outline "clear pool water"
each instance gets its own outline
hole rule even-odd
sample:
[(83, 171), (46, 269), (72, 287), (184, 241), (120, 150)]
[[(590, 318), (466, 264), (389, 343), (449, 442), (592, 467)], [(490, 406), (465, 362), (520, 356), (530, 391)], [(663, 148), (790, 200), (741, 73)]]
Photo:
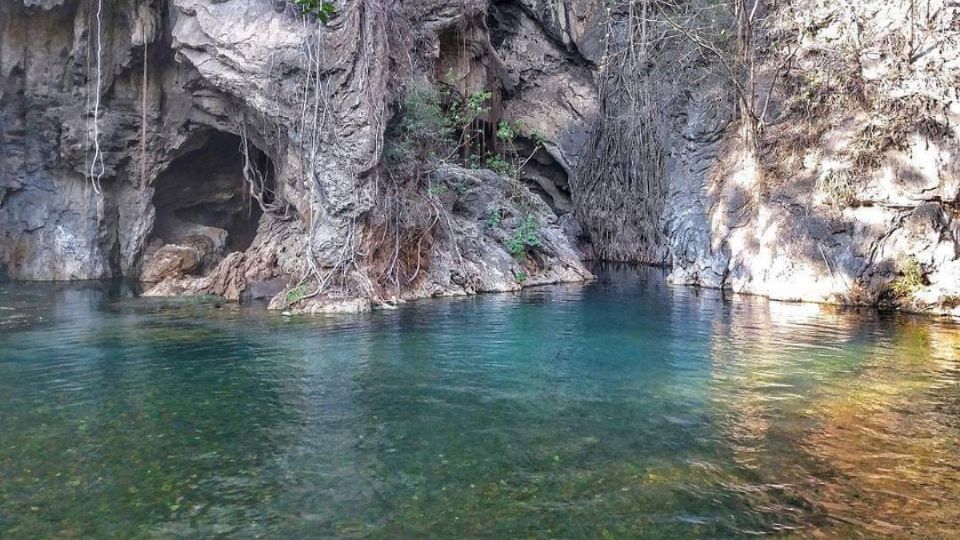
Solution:
[(238, 537), (735, 537), (762, 533), (792, 536), (890, 536), (958, 537), (960, 528), (960, 325), (941, 320), (724, 297), (717, 292), (667, 286), (655, 269), (605, 269), (596, 283), (462, 299), (427, 300), (372, 314), (324, 318), (292, 317), (205, 301), (162, 301), (134, 298), (117, 285), (0, 285), (0, 536), (4, 538), (233, 536)]

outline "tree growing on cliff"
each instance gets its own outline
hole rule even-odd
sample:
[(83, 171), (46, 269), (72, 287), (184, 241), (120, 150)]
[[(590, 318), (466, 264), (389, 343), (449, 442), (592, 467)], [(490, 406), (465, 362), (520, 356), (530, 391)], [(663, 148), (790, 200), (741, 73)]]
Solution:
[[(724, 123), (728, 104), (736, 109), (743, 141), (755, 157), (769, 118), (770, 92), (777, 78), (787, 67), (795, 45), (785, 47), (774, 56), (784, 59), (774, 70), (778, 76), (770, 77), (765, 51), (770, 46), (766, 24), (768, 0), (615, 0), (607, 4), (598, 74), (599, 115), (571, 181), (581, 196), (574, 203), (578, 220), (590, 234), (600, 257), (663, 263), (664, 230), (659, 225), (668, 191), (664, 177), (678, 126), (670, 111), (688, 111), (693, 95), (709, 96), (715, 104), (696, 108)], [(635, 206), (639, 219), (610, 219), (621, 214), (625, 199)], [(779, 41), (790, 44), (789, 35)]]
[[(503, 120), (498, 123), (494, 132), (495, 146), (489, 142), (482, 118), (490, 113), (490, 103), (493, 93), (487, 90), (473, 92), (462, 98), (444, 86), (438, 86), (425, 81), (415, 81), (408, 86), (400, 103), (397, 117), (388, 131), (387, 155), (395, 162), (413, 165), (416, 170), (409, 176), (422, 177), (424, 163), (429, 170), (441, 163), (459, 162), (465, 167), (490, 169), (499, 174), (516, 179), (523, 168), (544, 145), (544, 137), (534, 130), (528, 130), (520, 123)], [(515, 141), (523, 135), (533, 142), (533, 149), (529, 156), (521, 156)]]
[(766, 124), (772, 93), (777, 80), (793, 59), (799, 47), (795, 45), (773, 69), (762, 88), (758, 86), (760, 63), (758, 59), (758, 28), (766, 14), (766, 3), (760, 0), (730, 0), (717, 2), (712, 0), (640, 0), (645, 6), (648, 2), (654, 5), (655, 16), (645, 22), (653, 24), (665, 25), (694, 46), (698, 53), (704, 57), (715, 61), (730, 86), (736, 94), (736, 103), (744, 140), (752, 149), (756, 150)]

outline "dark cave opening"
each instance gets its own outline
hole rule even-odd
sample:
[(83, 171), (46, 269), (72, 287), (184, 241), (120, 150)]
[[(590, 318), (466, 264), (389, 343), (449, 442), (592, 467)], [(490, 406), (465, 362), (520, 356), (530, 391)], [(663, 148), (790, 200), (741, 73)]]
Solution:
[(559, 216), (571, 212), (573, 208), (569, 180), (566, 170), (548, 150), (528, 137), (518, 136), (514, 142), (518, 158), (521, 162), (525, 163), (519, 177), (527, 187), (541, 198)]
[[(228, 253), (248, 250), (255, 238), (262, 213), (260, 205), (249, 196), (249, 189), (244, 176), (245, 159), (241, 148), (243, 143), (239, 136), (222, 132), (212, 131), (200, 136), (189, 144), (189, 150), (172, 161), (156, 180), (153, 201), (156, 213), (153, 229), (146, 245), (144, 260), (144, 273), (156, 278), (164, 277), (162, 269), (151, 268), (151, 259), (160, 249), (170, 245), (196, 250), (196, 264), (186, 264), (187, 268), (176, 268), (174, 274), (204, 273), (212, 268)], [(267, 193), (272, 192), (275, 173), (271, 160), (262, 152), (251, 145), (248, 152), (251, 166), (256, 167), (266, 180)]]

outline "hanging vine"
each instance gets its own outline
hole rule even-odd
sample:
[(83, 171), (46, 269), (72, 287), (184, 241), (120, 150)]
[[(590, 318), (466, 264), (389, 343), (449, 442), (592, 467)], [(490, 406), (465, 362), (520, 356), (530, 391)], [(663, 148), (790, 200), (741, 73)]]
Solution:
[[(358, 286), (360, 295), (375, 296), (376, 288), (357, 261), (362, 255), (363, 229), (359, 216), (350, 211), (345, 217), (336, 215), (341, 211), (327, 208), (330, 198), (326, 187), (329, 181), (324, 176), (333, 164), (321, 159), (321, 149), (350, 145), (338, 139), (340, 135), (337, 129), (330, 129), (335, 108), (331, 106), (335, 92), (345, 91), (366, 94), (359, 98), (366, 104), (372, 104), (370, 123), (374, 139), (370, 157), (353, 171), (358, 181), (353, 193), (354, 202), (344, 205), (349, 208), (361, 208), (364, 185), (371, 179), (376, 184), (382, 139), (383, 107), (375, 105), (382, 102), (381, 74), (374, 72), (386, 38), (384, 26), (385, 12), (378, 1), (360, 0), (338, 12), (321, 2), (292, 2), (301, 8), (301, 20), (308, 38), (303, 47), (302, 64), (304, 75), (300, 93), (300, 117), (295, 128), (295, 137), (305, 149), (301, 169), (308, 180), (308, 207), (306, 271), (296, 288), (311, 291), (296, 297), (300, 301), (337, 290), (343, 292)], [(319, 246), (317, 234), (321, 227), (336, 228), (336, 246), (326, 240)], [(355, 46), (323, 46), (329, 38), (336, 39), (341, 36), (356, 36)], [(335, 16), (341, 23), (328, 33), (326, 25)], [(327, 60), (324, 52), (329, 49), (340, 53), (337, 58)], [(317, 253), (322, 251), (325, 257), (321, 261)]]
[[(665, 152), (662, 142), (666, 130), (656, 96), (675, 95), (663, 86), (671, 82), (652, 78), (649, 73), (654, 50), (667, 36), (652, 36), (647, 15), (652, 0), (632, 0), (607, 9), (604, 43), (605, 49), (599, 72), (599, 113), (581, 160), (571, 181), (576, 192), (575, 212), (590, 234), (598, 255), (609, 260), (639, 259), (644, 262), (660, 262), (658, 249), (662, 242), (659, 220), (665, 198), (664, 172)], [(636, 204), (637, 208), (624, 209), (624, 204)]]
[(248, 138), (246, 118), (242, 116), (238, 129), (241, 140), (239, 150), (243, 158), (242, 172), (248, 193), (252, 200), (256, 201), (262, 212), (278, 220), (286, 221), (295, 218), (295, 213), (290, 205), (277, 198), (275, 193), (270, 187), (270, 172), (268, 167), (258, 164), (258, 160), (250, 155), (255, 152), (262, 156), (256, 149), (251, 150)]
[(102, 89), (102, 63), (103, 59), (102, 40), (102, 22), (103, 0), (97, 0), (96, 19), (96, 75), (93, 114), (93, 143), (94, 151), (89, 170), (89, 180), (97, 196), (102, 196), (102, 187), (101, 182), (106, 170), (100, 145), (99, 121)]
[(147, 147), (147, 101), (148, 79), (148, 45), (145, 40), (143, 47), (143, 64), (141, 94), (142, 95), (141, 106), (141, 123), (140, 146), (140, 186), (146, 185), (147, 177), (146, 153)]

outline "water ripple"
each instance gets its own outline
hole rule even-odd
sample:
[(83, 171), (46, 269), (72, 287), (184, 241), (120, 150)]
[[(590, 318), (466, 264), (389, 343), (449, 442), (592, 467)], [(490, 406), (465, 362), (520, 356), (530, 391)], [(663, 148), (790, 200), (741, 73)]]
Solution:
[(869, 311), (770, 302), (666, 285), (657, 270), (607, 269), (593, 285), (534, 288), (525, 293), (415, 302), (381, 314), (323, 318), (284, 318), (257, 308), (238, 309), (205, 300), (163, 301), (134, 298), (121, 285), (6, 285), (0, 288), (0, 536), (5, 538), (150, 536), (393, 537), (399, 536), (722, 537), (757, 535), (958, 537), (960, 531), (960, 331), (953, 323)]

